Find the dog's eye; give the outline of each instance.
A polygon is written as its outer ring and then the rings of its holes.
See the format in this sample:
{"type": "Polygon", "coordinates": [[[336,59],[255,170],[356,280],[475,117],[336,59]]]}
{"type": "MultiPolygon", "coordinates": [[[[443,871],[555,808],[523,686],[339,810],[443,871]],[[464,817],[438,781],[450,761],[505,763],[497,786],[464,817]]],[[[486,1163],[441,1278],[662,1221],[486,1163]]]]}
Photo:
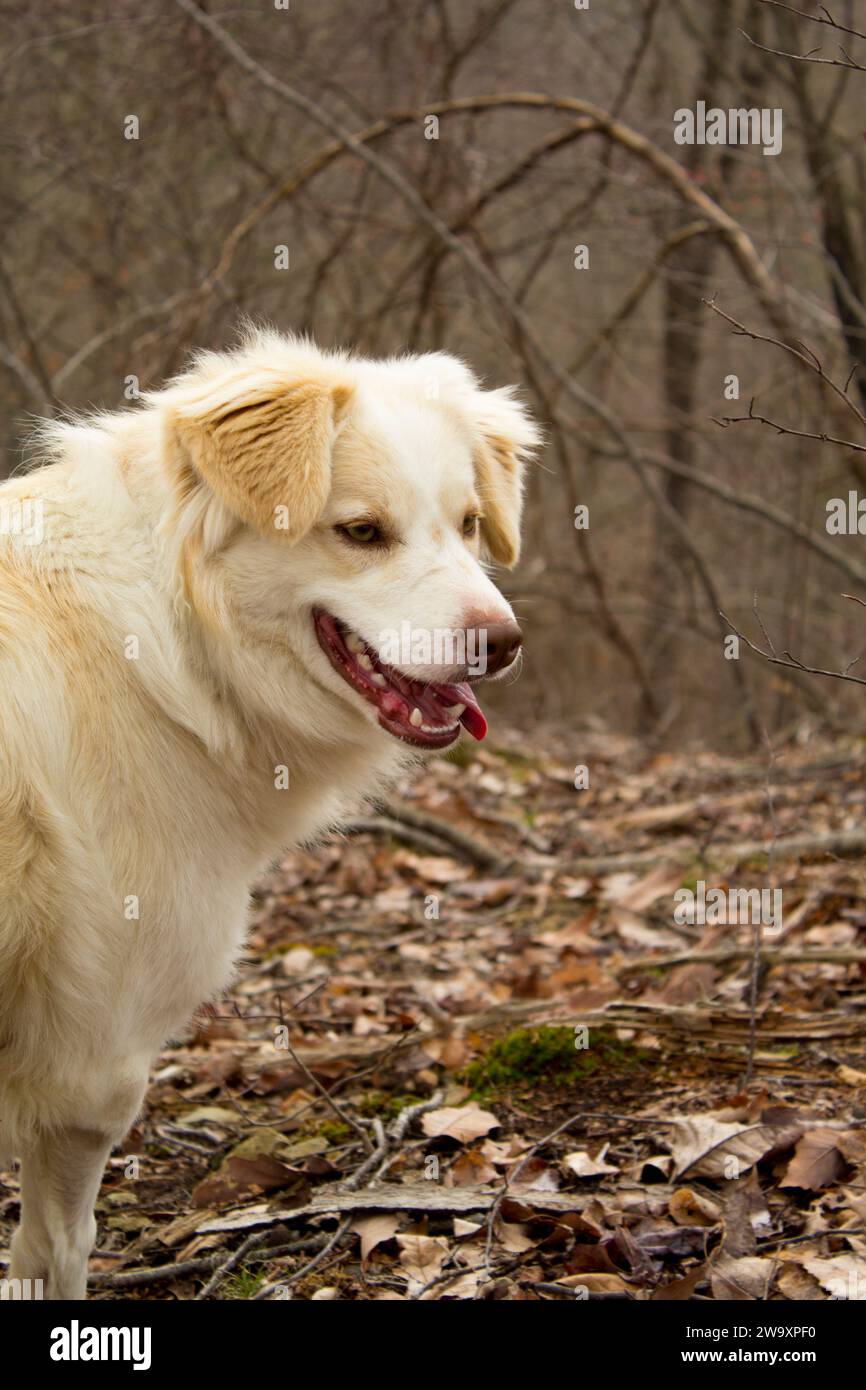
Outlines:
{"type": "Polygon", "coordinates": [[[355,543],[366,545],[381,543],[384,537],[378,526],[371,522],[359,521],[338,526],[336,530],[345,538],[355,543]]]}
{"type": "Polygon", "coordinates": [[[477,535],[480,518],[477,514],[469,514],[463,519],[462,531],[464,538],[471,539],[477,535]]]}

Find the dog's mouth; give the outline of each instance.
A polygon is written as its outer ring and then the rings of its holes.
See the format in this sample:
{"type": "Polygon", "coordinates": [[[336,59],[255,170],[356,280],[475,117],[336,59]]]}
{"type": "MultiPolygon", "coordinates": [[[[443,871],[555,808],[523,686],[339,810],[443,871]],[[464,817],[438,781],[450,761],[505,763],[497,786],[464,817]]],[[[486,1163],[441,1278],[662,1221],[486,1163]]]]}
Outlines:
{"type": "Polygon", "coordinates": [[[334,668],[363,699],[376,707],[380,726],[393,736],[414,746],[431,749],[446,747],[457,739],[462,725],[477,740],[484,739],[488,724],[468,683],[426,683],[412,678],[380,661],[372,649],[343,623],[324,610],[316,610],[313,616],[318,641],[334,668]]]}

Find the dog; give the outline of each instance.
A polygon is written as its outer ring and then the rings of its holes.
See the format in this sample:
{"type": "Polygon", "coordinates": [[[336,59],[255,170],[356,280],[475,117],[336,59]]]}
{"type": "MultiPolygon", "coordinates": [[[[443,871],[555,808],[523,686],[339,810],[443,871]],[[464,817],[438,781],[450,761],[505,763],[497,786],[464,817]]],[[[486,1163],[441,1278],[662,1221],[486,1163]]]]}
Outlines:
{"type": "Polygon", "coordinates": [[[489,561],[511,567],[518,558],[523,477],[540,432],[511,388],[483,389],[467,365],[445,352],[381,361],[321,350],[307,341],[252,327],[232,351],[199,353],[183,373],[126,410],[46,423],[36,433],[39,467],[0,486],[0,1152],[21,1162],[21,1220],[12,1242],[8,1280],[42,1280],[47,1299],[83,1299],[96,1228],[93,1210],[106,1160],[140,1111],[152,1059],[201,1004],[225,990],[243,942],[250,884],[279,851],[333,827],[418,758],[486,730],[474,683],[513,668],[522,640],[513,612],[488,575],[489,561]]]}

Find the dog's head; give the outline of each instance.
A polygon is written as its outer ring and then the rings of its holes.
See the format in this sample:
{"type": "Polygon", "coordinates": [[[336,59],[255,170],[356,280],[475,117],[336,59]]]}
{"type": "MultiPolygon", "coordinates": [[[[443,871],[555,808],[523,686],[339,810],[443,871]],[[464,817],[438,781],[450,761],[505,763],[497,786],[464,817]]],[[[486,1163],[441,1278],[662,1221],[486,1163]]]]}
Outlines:
{"type": "Polygon", "coordinates": [[[417,748],[441,749],[457,739],[461,725],[479,739],[487,728],[474,693],[475,679],[505,673],[516,659],[522,640],[512,610],[485,572],[488,559],[510,567],[518,559],[523,466],[539,434],[509,388],[482,390],[469,368],[445,353],[379,362],[320,352],[309,343],[259,333],[234,354],[204,354],[190,371],[154,398],[165,413],[165,456],[173,485],[172,531],[185,595],[213,641],[232,640],[235,678],[274,716],[289,703],[303,703],[307,724],[317,724],[323,690],[329,692],[328,717],[343,735],[367,722],[417,748]],[[244,682],[244,663],[256,666],[256,680],[244,682]]]}

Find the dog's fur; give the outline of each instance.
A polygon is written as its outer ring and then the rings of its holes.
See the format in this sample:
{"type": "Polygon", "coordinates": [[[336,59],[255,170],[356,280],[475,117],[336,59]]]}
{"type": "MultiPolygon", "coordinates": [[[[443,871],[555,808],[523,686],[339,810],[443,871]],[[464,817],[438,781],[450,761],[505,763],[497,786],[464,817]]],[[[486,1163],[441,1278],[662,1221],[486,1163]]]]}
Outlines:
{"type": "MultiPolygon", "coordinates": [[[[83,1298],[95,1226],[92,1211],[106,1157],[137,1116],[153,1056],[198,1006],[226,986],[243,939],[249,884],[281,847],[309,838],[382,786],[417,753],[386,732],[329,663],[315,635],[311,613],[321,605],[371,642],[386,627],[456,628],[513,617],[482,567],[482,555],[510,566],[518,556],[522,461],[537,441],[536,429],[508,389],[484,390],[463,363],[445,354],[377,362],[329,352],[270,331],[250,331],[237,351],[199,354],[188,371],[129,411],[44,426],[37,442],[45,466],[2,485],[0,503],[7,516],[26,499],[43,510],[44,536],[38,545],[17,534],[0,536],[0,1156],[22,1161],[22,1221],[13,1243],[9,1276],[44,1280],[47,1297],[83,1298]],[[373,516],[387,529],[390,544],[371,548],[348,545],[334,527],[373,516]],[[461,521],[475,510],[482,515],[479,540],[463,537],[461,521]]],[[[412,676],[442,680],[442,673],[408,667],[412,676]]]]}

